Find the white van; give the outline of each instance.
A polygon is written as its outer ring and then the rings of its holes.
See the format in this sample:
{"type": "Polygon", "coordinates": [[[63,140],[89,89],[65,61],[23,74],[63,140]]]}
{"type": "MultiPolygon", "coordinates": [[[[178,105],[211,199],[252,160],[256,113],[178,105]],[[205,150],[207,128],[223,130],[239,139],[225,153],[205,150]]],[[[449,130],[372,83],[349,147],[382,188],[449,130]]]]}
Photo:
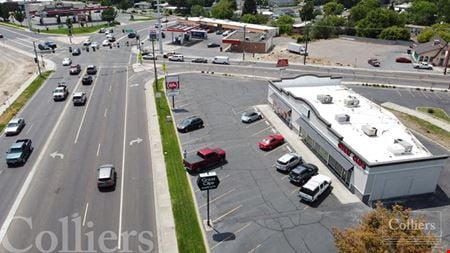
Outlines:
{"type": "Polygon", "coordinates": [[[229,65],[230,64],[229,61],[229,57],[227,56],[215,56],[213,59],[212,63],[217,64],[225,64],[229,65]]]}

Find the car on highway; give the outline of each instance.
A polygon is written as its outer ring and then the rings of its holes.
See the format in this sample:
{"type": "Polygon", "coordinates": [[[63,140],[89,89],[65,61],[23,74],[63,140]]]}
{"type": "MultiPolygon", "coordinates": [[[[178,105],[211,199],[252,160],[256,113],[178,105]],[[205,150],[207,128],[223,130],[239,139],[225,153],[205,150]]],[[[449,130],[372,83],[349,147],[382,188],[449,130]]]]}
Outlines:
{"type": "Polygon", "coordinates": [[[168,57],[178,54],[175,52],[167,52],[163,54],[163,58],[170,58],[168,57]]]}
{"type": "Polygon", "coordinates": [[[73,57],[74,56],[77,56],[81,54],[81,52],[80,48],[75,48],[72,52],[73,57]]]}
{"type": "Polygon", "coordinates": [[[69,58],[64,58],[62,62],[62,65],[65,66],[70,66],[72,64],[72,60],[69,58]]]}
{"type": "Polygon", "coordinates": [[[414,63],[413,66],[415,69],[421,69],[432,70],[433,68],[434,67],[430,64],[426,62],[423,62],[419,63],[414,63]]]}
{"type": "Polygon", "coordinates": [[[71,65],[69,71],[70,75],[78,75],[81,71],[81,66],[78,64],[74,65],[71,65]]]}
{"type": "Polygon", "coordinates": [[[169,56],[169,61],[174,61],[183,62],[184,60],[184,56],[180,54],[176,54],[176,55],[169,56]]]}
{"type": "Polygon", "coordinates": [[[98,33],[105,33],[106,32],[106,28],[100,28],[98,33]]]}
{"type": "Polygon", "coordinates": [[[114,165],[109,164],[108,164],[100,166],[97,170],[97,186],[99,189],[110,188],[115,186],[116,182],[116,178],[117,178],[114,165]]]}
{"type": "Polygon", "coordinates": [[[302,184],[308,181],[312,176],[317,175],[318,171],[318,167],[316,165],[308,163],[302,163],[304,164],[300,164],[291,170],[289,174],[289,179],[291,183],[298,185],[302,184]]]}
{"type": "Polygon", "coordinates": [[[221,64],[228,65],[230,64],[229,59],[229,57],[227,56],[215,56],[212,61],[213,64],[221,64]]]}
{"type": "Polygon", "coordinates": [[[222,35],[223,37],[224,35],[224,37],[229,35],[229,33],[230,35],[232,31],[231,30],[227,30],[223,32],[222,35]]]}
{"type": "Polygon", "coordinates": [[[301,199],[302,200],[308,202],[314,202],[319,199],[319,198],[331,185],[331,179],[328,177],[324,175],[318,174],[318,175],[311,177],[299,190],[298,195],[301,199]]]}
{"type": "Polygon", "coordinates": [[[157,60],[157,56],[155,56],[152,54],[146,54],[141,57],[145,60],[157,60]]]}
{"type": "Polygon", "coordinates": [[[83,46],[90,46],[92,42],[91,39],[85,39],[87,40],[83,41],[83,46]]]}
{"type": "Polygon", "coordinates": [[[192,116],[182,120],[181,122],[177,124],[177,130],[182,133],[190,132],[191,131],[202,128],[204,127],[204,123],[202,119],[200,117],[196,116],[192,116]]]}
{"type": "Polygon", "coordinates": [[[136,33],[135,32],[131,32],[129,33],[128,33],[127,37],[130,38],[136,38],[136,33]]]}
{"type": "Polygon", "coordinates": [[[278,159],[277,160],[275,164],[275,168],[279,171],[283,172],[288,173],[299,164],[303,163],[301,162],[303,161],[301,156],[295,153],[286,153],[278,159]]]}
{"type": "Polygon", "coordinates": [[[90,75],[86,75],[82,77],[82,84],[84,85],[88,85],[92,84],[93,80],[93,77],[90,75]]]}
{"type": "Polygon", "coordinates": [[[220,44],[214,43],[208,43],[207,46],[209,48],[213,48],[220,47],[220,44]]]}
{"type": "Polygon", "coordinates": [[[32,145],[32,141],[29,139],[20,139],[13,143],[9,149],[6,153],[6,162],[8,167],[18,166],[20,165],[24,165],[30,156],[33,149],[32,145]]]}
{"type": "Polygon", "coordinates": [[[396,60],[397,63],[410,63],[412,62],[410,58],[406,57],[397,57],[396,60]]]}
{"type": "Polygon", "coordinates": [[[72,97],[72,99],[74,106],[83,105],[85,105],[87,100],[86,93],[84,92],[75,92],[72,97]]]}
{"type": "Polygon", "coordinates": [[[6,125],[4,133],[5,133],[5,136],[10,136],[19,134],[25,126],[25,120],[22,118],[15,118],[11,119],[7,125],[6,125]]]}
{"type": "Polygon", "coordinates": [[[0,33],[0,38],[4,38],[3,34],[0,33]]]}
{"type": "Polygon", "coordinates": [[[64,84],[58,84],[58,85],[53,92],[53,100],[56,101],[64,101],[68,95],[69,93],[66,85],[64,84]]]}
{"type": "Polygon", "coordinates": [[[209,61],[205,58],[203,57],[200,57],[192,59],[192,62],[195,63],[206,63],[209,61]]]}
{"type": "Polygon", "coordinates": [[[220,35],[224,32],[222,30],[218,30],[214,33],[217,35],[220,35]]]}
{"type": "Polygon", "coordinates": [[[268,151],[273,149],[283,144],[284,142],[284,137],[280,134],[274,134],[267,137],[258,143],[258,145],[261,150],[268,151]]]}
{"type": "Polygon", "coordinates": [[[220,148],[204,148],[199,150],[196,154],[190,155],[186,155],[183,160],[184,167],[188,170],[192,172],[197,172],[207,168],[210,168],[211,166],[225,163],[226,159],[226,154],[224,150],[220,148]]]}
{"type": "Polygon", "coordinates": [[[92,42],[91,45],[92,48],[96,48],[99,49],[99,44],[96,42],[92,42]]]}
{"type": "Polygon", "coordinates": [[[44,44],[38,44],[38,49],[41,50],[50,50],[52,49],[48,46],[44,44]]]}
{"type": "Polygon", "coordinates": [[[90,75],[95,75],[97,73],[97,69],[95,65],[88,65],[86,71],[87,74],[90,75]]]}
{"type": "Polygon", "coordinates": [[[51,41],[46,41],[46,42],[38,44],[38,48],[41,50],[45,50],[56,49],[57,47],[56,43],[55,43],[51,41]]]}
{"type": "Polygon", "coordinates": [[[102,42],[102,46],[110,46],[111,44],[111,42],[107,39],[106,39],[102,42]]]}
{"type": "Polygon", "coordinates": [[[251,112],[246,112],[242,113],[241,117],[241,121],[244,123],[251,123],[256,121],[262,119],[262,114],[259,112],[253,111],[249,111],[251,112]]]}
{"type": "Polygon", "coordinates": [[[380,67],[380,62],[379,60],[375,58],[372,58],[368,60],[368,64],[369,64],[375,67],[380,67]]]}
{"type": "Polygon", "coordinates": [[[117,39],[113,36],[112,36],[107,39],[111,42],[115,42],[116,40],[117,39]]]}

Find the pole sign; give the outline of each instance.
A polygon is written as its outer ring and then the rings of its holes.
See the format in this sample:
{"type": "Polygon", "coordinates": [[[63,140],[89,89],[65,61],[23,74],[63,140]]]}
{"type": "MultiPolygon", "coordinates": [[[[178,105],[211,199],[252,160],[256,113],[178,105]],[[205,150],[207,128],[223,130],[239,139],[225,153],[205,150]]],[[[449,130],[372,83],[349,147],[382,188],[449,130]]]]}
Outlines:
{"type": "Polygon", "coordinates": [[[201,173],[197,179],[197,184],[201,191],[209,190],[217,188],[220,182],[220,181],[217,175],[216,176],[216,172],[210,172],[206,173],[201,173]]]}
{"type": "Polygon", "coordinates": [[[155,29],[151,29],[149,33],[149,38],[152,42],[152,40],[156,40],[157,38],[157,31],[155,29]]]}
{"type": "Polygon", "coordinates": [[[167,75],[165,79],[165,84],[167,96],[174,96],[179,94],[180,92],[180,85],[179,76],[177,75],[167,75]]]}

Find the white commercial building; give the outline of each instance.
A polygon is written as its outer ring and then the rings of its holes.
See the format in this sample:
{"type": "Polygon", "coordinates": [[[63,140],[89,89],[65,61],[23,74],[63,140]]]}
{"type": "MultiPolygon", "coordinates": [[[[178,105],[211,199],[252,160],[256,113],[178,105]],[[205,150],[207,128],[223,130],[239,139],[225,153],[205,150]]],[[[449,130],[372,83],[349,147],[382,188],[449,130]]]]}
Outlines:
{"type": "Polygon", "coordinates": [[[446,155],[434,156],[392,113],[364,97],[341,85],[341,78],[321,77],[310,75],[306,75],[294,78],[271,81],[268,90],[268,100],[274,110],[300,137],[303,141],[351,191],[366,203],[376,200],[393,198],[435,192],[439,176],[448,159],[446,155]]]}

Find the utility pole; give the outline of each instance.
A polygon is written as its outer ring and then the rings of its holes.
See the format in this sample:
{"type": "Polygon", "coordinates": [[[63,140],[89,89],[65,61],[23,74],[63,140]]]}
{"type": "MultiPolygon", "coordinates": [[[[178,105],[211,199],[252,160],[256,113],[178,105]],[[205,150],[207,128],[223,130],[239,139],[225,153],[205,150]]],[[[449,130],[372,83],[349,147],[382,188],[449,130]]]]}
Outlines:
{"type": "Polygon", "coordinates": [[[308,41],[309,29],[307,21],[305,21],[306,33],[306,39],[305,37],[306,43],[304,57],[304,65],[306,65],[306,59],[308,52],[308,41]]]}
{"type": "Polygon", "coordinates": [[[34,58],[36,65],[37,63],[38,71],[40,76],[42,75],[40,67],[39,60],[37,53],[35,41],[33,41],[33,45],[35,56],[35,60],[34,58]]]}
{"type": "Polygon", "coordinates": [[[243,55],[243,59],[241,60],[245,61],[245,47],[244,42],[246,45],[246,25],[244,25],[243,28],[243,34],[244,36],[242,45],[243,55]]]}
{"type": "Polygon", "coordinates": [[[162,33],[161,17],[160,6],[160,0],[157,0],[157,19],[158,29],[159,47],[159,51],[162,56],[163,54],[163,50],[162,33]]]}

